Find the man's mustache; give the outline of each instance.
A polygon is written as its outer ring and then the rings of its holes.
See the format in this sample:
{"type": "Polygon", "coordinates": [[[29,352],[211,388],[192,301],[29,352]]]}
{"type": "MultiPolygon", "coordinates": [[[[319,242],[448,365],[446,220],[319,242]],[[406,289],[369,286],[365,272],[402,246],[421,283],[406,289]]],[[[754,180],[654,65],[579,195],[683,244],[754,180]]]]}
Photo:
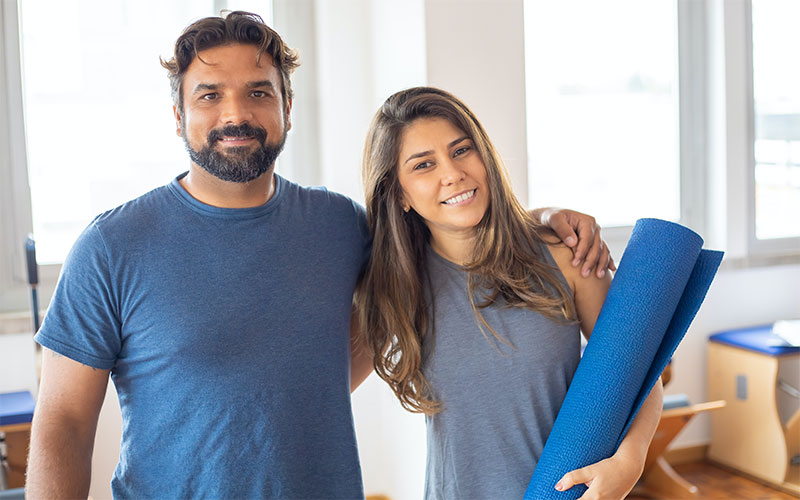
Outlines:
{"type": "Polygon", "coordinates": [[[258,127],[254,127],[246,123],[239,125],[228,125],[222,128],[210,130],[208,137],[208,143],[210,145],[224,137],[253,137],[258,140],[261,144],[265,143],[267,134],[263,128],[258,127]]]}

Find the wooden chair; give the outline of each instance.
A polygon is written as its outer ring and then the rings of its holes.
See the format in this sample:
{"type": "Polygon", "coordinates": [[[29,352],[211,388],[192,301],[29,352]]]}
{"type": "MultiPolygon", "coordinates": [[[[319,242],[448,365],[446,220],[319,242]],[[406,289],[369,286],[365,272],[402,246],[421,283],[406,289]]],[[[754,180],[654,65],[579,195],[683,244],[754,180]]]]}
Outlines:
{"type": "Polygon", "coordinates": [[[0,394],[0,431],[5,447],[5,456],[0,458],[0,490],[18,488],[24,486],[27,459],[34,402],[31,395],[27,390],[0,394]]]}
{"type": "MultiPolygon", "coordinates": [[[[693,499],[698,497],[698,488],[679,476],[664,458],[663,454],[670,443],[680,432],[693,416],[699,413],[724,407],[726,403],[721,400],[705,403],[692,405],[664,410],[652,442],[649,447],[642,476],[633,493],[637,495],[655,498],[676,499],[693,499]]],[[[662,381],[665,387],[671,378],[671,362],[662,375],[662,381]]]]}
{"type": "Polygon", "coordinates": [[[5,474],[5,487],[10,489],[23,487],[25,483],[25,477],[31,425],[28,421],[28,423],[23,423],[0,426],[0,434],[4,435],[7,454],[4,470],[0,470],[0,474],[5,474]]]}

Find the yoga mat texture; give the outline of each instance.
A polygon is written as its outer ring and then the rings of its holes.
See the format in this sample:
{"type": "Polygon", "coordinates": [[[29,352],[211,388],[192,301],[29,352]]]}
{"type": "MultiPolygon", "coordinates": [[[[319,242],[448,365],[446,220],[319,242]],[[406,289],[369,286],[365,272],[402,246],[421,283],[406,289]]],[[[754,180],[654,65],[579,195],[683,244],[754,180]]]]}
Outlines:
{"type": "Polygon", "coordinates": [[[553,486],[568,472],[595,463],[613,455],[641,406],[687,331],[705,297],[722,259],[722,252],[702,250],[703,239],[682,225],[656,219],[640,219],[635,226],[582,358],[524,496],[524,500],[577,499],[587,490],[585,486],[577,485],[565,492],[556,491],[553,486]]]}

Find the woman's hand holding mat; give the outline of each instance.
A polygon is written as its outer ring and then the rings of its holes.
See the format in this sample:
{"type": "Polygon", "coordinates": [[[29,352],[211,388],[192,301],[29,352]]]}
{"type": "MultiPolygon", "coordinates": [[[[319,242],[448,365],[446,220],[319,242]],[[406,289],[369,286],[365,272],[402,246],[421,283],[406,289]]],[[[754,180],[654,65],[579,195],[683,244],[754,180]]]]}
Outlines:
{"type": "Polygon", "coordinates": [[[575,485],[584,484],[589,488],[581,498],[585,500],[599,498],[624,498],[631,490],[641,474],[644,458],[633,456],[627,456],[621,453],[616,453],[611,457],[599,462],[566,474],[555,486],[558,491],[568,490],[575,485]]]}
{"type": "Polygon", "coordinates": [[[683,337],[700,306],[721,262],[722,253],[702,249],[702,240],[699,235],[680,225],[656,219],[640,219],[636,224],[587,346],[525,494],[525,500],[559,499],[577,499],[587,490],[583,484],[562,492],[555,490],[555,484],[567,473],[600,462],[614,455],[638,411],[683,337]]]}

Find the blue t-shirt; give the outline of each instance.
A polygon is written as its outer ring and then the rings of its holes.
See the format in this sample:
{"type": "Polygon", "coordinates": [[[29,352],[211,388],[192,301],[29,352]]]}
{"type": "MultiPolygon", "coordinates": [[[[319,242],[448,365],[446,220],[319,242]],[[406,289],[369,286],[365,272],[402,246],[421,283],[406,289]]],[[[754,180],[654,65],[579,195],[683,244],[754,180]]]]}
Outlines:
{"type": "Polygon", "coordinates": [[[364,498],[350,403],[349,376],[349,325],[353,290],[370,248],[363,208],[345,197],[322,189],[303,188],[276,175],[276,192],[267,204],[254,208],[230,209],[208,206],[192,198],[176,180],[97,217],[80,236],[65,263],[52,303],[36,340],[45,347],[84,364],[110,371],[120,399],[123,423],[120,459],[111,484],[115,498],[364,498]]]}

